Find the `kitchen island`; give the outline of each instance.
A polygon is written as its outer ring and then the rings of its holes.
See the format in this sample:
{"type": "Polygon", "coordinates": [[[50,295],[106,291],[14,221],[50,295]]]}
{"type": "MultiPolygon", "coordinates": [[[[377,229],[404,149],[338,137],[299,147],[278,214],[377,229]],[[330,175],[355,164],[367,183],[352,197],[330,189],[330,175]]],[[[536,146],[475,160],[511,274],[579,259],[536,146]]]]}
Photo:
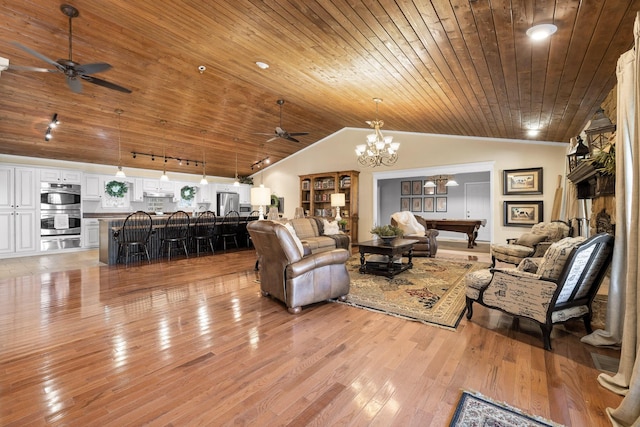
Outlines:
{"type": "MultiPolygon", "coordinates": [[[[126,214],[122,216],[104,217],[98,217],[99,227],[99,261],[103,263],[111,265],[116,264],[118,253],[118,244],[113,235],[122,227],[126,218],[126,214]]],[[[169,215],[165,214],[163,215],[151,215],[152,221],[152,232],[148,246],[149,255],[151,259],[156,259],[164,257],[160,252],[161,244],[162,230],[169,215]]],[[[251,218],[241,217],[236,238],[240,248],[248,246],[246,226],[247,219],[253,220],[258,218],[251,218]]],[[[195,252],[195,246],[190,238],[188,245],[190,254],[195,252]]],[[[216,217],[216,230],[223,221],[223,217],[216,217]]],[[[195,225],[196,217],[191,217],[191,226],[195,225]]]]}

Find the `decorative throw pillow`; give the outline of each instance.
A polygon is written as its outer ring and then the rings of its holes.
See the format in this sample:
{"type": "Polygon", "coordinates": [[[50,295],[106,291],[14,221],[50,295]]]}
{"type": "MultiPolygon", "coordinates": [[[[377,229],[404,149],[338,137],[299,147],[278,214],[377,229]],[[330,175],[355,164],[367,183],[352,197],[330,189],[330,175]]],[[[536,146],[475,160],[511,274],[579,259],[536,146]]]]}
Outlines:
{"type": "Polygon", "coordinates": [[[530,233],[525,233],[517,239],[515,243],[522,246],[533,247],[537,244],[545,240],[546,240],[547,236],[545,235],[530,233]]]}
{"type": "Polygon", "coordinates": [[[323,221],[324,235],[335,235],[340,233],[339,226],[337,222],[338,221],[328,221],[324,218],[323,221]]]}
{"type": "Polygon", "coordinates": [[[293,226],[289,223],[285,223],[284,226],[289,232],[291,235],[299,251],[300,255],[300,256],[304,256],[304,249],[303,245],[301,241],[298,237],[293,226]]]}

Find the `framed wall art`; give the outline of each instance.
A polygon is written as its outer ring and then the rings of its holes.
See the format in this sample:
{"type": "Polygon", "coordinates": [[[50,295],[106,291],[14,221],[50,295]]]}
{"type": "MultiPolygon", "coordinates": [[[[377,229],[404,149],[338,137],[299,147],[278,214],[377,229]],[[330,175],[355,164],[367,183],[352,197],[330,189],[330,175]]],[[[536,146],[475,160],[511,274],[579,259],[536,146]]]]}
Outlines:
{"type": "Polygon", "coordinates": [[[440,195],[449,193],[448,192],[448,187],[446,187],[446,180],[438,180],[436,183],[436,188],[435,186],[436,192],[436,194],[440,195]]]}
{"type": "Polygon", "coordinates": [[[420,180],[416,181],[412,181],[412,195],[422,195],[422,181],[420,180]]]}
{"type": "Polygon", "coordinates": [[[421,212],[422,210],[422,198],[420,197],[415,197],[417,198],[412,198],[412,204],[411,211],[414,212],[421,212]]]}
{"type": "Polygon", "coordinates": [[[406,197],[402,197],[400,200],[401,205],[400,207],[400,211],[410,211],[411,209],[410,198],[406,197]]]}
{"type": "Polygon", "coordinates": [[[540,168],[519,169],[507,170],[503,170],[503,195],[509,195],[534,194],[543,194],[543,174],[541,166],[540,168]]]}
{"type": "Polygon", "coordinates": [[[504,201],[504,226],[512,226],[529,227],[543,221],[543,201],[504,201]]]}
{"type": "Polygon", "coordinates": [[[426,212],[434,212],[434,198],[432,197],[424,197],[423,200],[423,211],[426,212]]]}
{"type": "Polygon", "coordinates": [[[447,212],[447,198],[445,197],[436,197],[436,212],[447,212]]]}
{"type": "Polygon", "coordinates": [[[401,181],[401,195],[411,195],[411,181],[401,181]]]}
{"type": "Polygon", "coordinates": [[[423,194],[426,195],[434,195],[435,193],[435,187],[423,187],[423,194]]]}

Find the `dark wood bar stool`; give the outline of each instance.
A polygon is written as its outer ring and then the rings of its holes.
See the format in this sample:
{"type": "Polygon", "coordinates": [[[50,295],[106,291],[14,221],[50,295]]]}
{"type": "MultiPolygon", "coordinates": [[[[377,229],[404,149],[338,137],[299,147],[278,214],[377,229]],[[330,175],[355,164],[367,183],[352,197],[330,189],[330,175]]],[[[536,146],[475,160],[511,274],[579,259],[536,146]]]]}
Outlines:
{"type": "Polygon", "coordinates": [[[177,211],[168,217],[162,231],[162,235],[160,249],[160,254],[162,255],[165,249],[165,244],[167,247],[168,258],[170,261],[172,246],[175,244],[182,247],[187,258],[188,258],[188,251],[186,242],[189,236],[189,231],[190,219],[188,214],[183,211],[177,211]]]}
{"type": "Polygon", "coordinates": [[[216,222],[216,217],[214,213],[210,211],[206,211],[199,215],[196,220],[193,228],[192,237],[195,243],[197,255],[198,257],[200,253],[200,243],[203,242],[207,243],[211,249],[212,255],[214,252],[214,246],[216,222]]]}
{"type": "Polygon", "coordinates": [[[148,250],[148,244],[152,231],[152,219],[150,215],[143,211],[138,211],[129,215],[124,222],[122,228],[114,233],[114,238],[118,244],[118,253],[116,263],[124,256],[125,261],[125,265],[127,265],[130,257],[141,256],[146,255],[148,261],[150,264],[150,258],[148,250]]]}

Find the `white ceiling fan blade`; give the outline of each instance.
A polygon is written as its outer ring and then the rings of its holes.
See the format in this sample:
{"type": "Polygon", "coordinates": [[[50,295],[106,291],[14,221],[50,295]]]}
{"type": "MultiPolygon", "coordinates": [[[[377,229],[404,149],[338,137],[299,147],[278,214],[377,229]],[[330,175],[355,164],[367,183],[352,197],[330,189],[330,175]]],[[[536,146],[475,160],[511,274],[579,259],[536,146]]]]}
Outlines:
{"type": "Polygon", "coordinates": [[[10,65],[9,64],[8,69],[19,71],[23,71],[42,72],[47,72],[54,73],[59,71],[56,69],[47,69],[45,68],[26,66],[10,65]]]}
{"type": "Polygon", "coordinates": [[[59,71],[64,71],[64,67],[60,64],[45,56],[19,43],[15,42],[11,42],[12,44],[30,54],[56,67],[59,71]]]}

